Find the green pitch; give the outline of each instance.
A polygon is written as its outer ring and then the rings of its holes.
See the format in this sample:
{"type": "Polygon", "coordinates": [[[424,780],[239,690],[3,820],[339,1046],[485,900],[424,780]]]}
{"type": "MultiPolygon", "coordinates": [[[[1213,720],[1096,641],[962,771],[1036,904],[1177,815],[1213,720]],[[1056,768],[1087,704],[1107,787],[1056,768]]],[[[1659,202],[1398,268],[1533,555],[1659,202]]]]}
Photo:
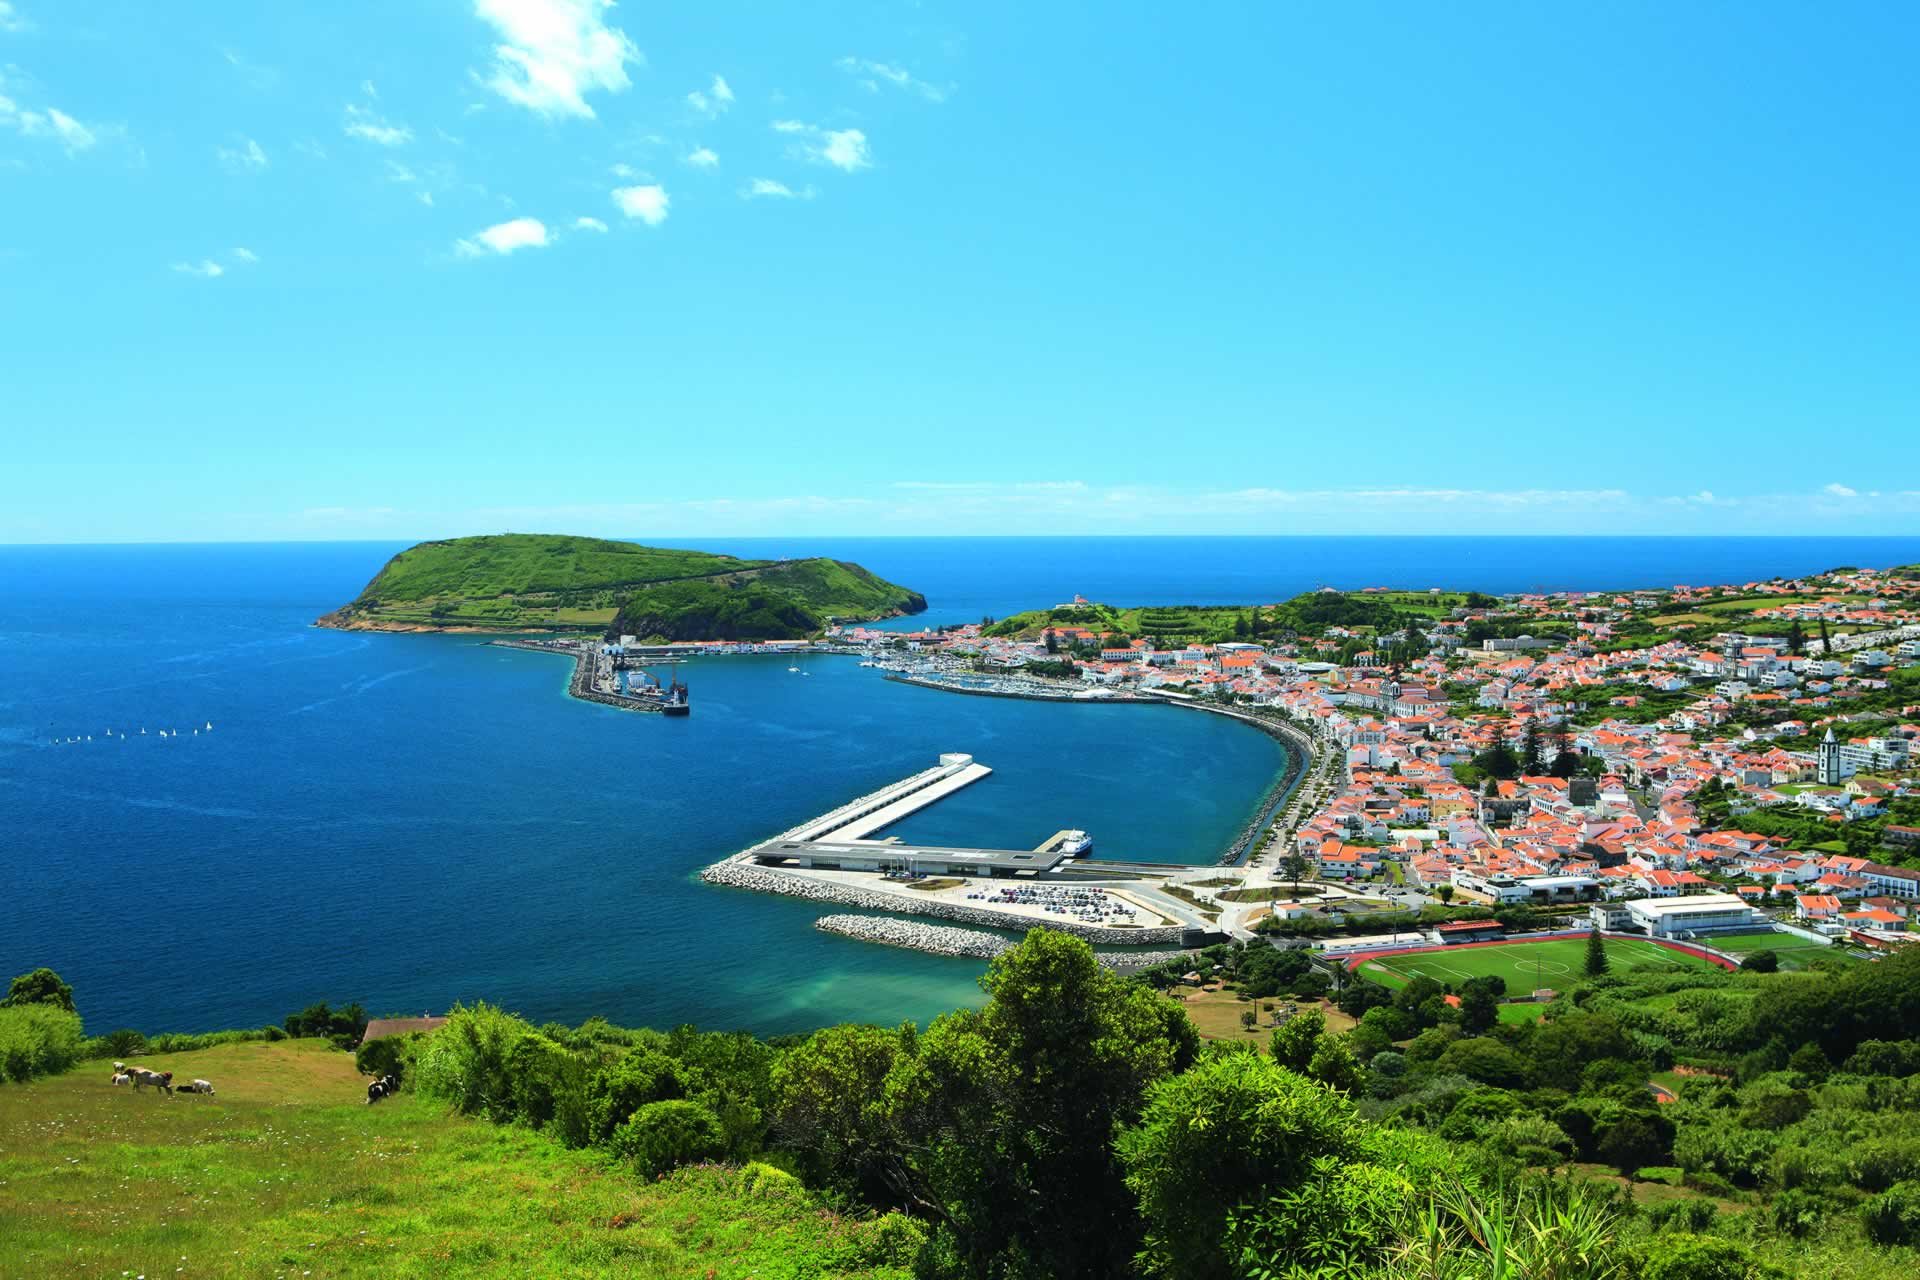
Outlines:
{"type": "MultiPolygon", "coordinates": [[[[1504,979],[1509,993],[1524,994],[1541,987],[1561,989],[1583,974],[1587,942],[1584,937],[1480,946],[1461,946],[1445,950],[1386,956],[1362,962],[1357,972],[1392,989],[1402,987],[1414,978],[1424,976],[1455,986],[1472,978],[1496,975],[1504,979]]],[[[1623,973],[1634,969],[1675,965],[1703,968],[1714,967],[1708,960],[1638,939],[1605,939],[1611,973],[1623,973]]]]}
{"type": "Polygon", "coordinates": [[[1790,933],[1775,931],[1758,931],[1747,933],[1715,936],[1707,940],[1709,945],[1742,959],[1760,950],[1775,951],[1783,970],[1805,969],[1808,961],[1823,958],[1853,959],[1842,948],[1825,945],[1790,933]]]}

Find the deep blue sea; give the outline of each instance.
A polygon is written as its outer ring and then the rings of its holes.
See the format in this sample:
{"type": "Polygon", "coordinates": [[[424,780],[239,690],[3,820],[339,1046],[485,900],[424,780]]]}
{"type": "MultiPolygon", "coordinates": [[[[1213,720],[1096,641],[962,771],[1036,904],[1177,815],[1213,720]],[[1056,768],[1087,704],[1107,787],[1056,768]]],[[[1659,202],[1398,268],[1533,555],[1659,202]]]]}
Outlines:
{"type": "MultiPolygon", "coordinates": [[[[487,647],[474,637],[342,634],[309,623],[352,596],[402,544],[342,543],[0,548],[0,977],[46,963],[72,982],[89,1029],[198,1030],[269,1023],[314,1000],[360,1000],[376,1013],[441,1010],[456,1000],[491,999],[534,1018],[797,1031],[834,1021],[919,1019],[977,998],[978,966],[818,935],[808,904],[704,887],[693,878],[701,866],[954,750],[972,752],[996,774],[899,828],[919,839],[1030,845],[1065,825],[1091,829],[1102,855],[1209,862],[1246,819],[1282,759],[1280,746],[1244,726],[1171,708],[1068,706],[946,695],[885,682],[850,659],[813,658],[803,679],[778,658],[706,658],[681,667],[696,708],[684,722],[624,713],[569,700],[564,659],[487,647]]],[[[931,622],[972,620],[1085,595],[1115,603],[1272,601],[1318,585],[1592,589],[1756,578],[1834,566],[1920,561],[1920,539],[847,539],[699,539],[700,547],[746,555],[836,555],[924,592],[931,622]]]]}

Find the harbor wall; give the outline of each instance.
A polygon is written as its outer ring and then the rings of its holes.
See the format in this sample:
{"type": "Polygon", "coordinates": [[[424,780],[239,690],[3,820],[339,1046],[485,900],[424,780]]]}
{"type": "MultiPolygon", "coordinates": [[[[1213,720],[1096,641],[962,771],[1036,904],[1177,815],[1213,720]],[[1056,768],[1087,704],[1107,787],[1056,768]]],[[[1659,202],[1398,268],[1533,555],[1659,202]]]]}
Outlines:
{"type": "MultiPolygon", "coordinates": [[[[1000,936],[969,929],[933,925],[888,917],[860,915],[831,915],[816,919],[815,929],[838,936],[939,955],[990,960],[1011,949],[1016,944],[1000,936]]],[[[1138,970],[1187,955],[1184,951],[1168,950],[1122,954],[1101,953],[1095,957],[1102,967],[1119,972],[1138,970]]]]}
{"type": "Polygon", "coordinates": [[[705,883],[784,895],[865,910],[910,914],[959,923],[1022,932],[1038,927],[1052,928],[1100,945],[1135,946],[1181,944],[1185,926],[1129,928],[1090,925],[1065,918],[1046,919],[949,902],[907,897],[901,894],[861,888],[806,877],[736,859],[719,862],[705,869],[700,876],[705,883]]]}

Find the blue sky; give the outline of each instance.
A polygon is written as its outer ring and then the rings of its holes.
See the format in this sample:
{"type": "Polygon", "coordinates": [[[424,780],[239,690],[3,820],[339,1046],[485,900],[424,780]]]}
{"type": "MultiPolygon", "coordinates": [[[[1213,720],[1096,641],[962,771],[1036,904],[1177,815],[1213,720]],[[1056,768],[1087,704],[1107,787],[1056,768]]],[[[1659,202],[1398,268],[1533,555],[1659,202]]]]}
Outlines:
{"type": "Polygon", "coordinates": [[[1920,532],[1919,172],[1913,152],[1920,17],[1910,5],[733,4],[607,5],[594,0],[330,0],[325,4],[0,1],[0,542],[417,537],[524,528],[679,539],[754,533],[1920,532]]]}

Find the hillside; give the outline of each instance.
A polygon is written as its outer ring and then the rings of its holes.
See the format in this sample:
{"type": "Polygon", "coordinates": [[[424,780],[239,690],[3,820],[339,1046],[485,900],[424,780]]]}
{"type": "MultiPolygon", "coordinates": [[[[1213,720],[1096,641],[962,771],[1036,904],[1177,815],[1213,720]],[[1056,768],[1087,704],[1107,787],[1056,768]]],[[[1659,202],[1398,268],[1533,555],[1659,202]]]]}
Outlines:
{"type": "MultiPolygon", "coordinates": [[[[1405,602],[1373,595],[1318,590],[1279,603],[1251,605],[1153,605],[1118,608],[1099,603],[1023,612],[1000,620],[987,629],[988,635],[1034,638],[1050,627],[1083,627],[1130,637],[1150,636],[1163,645],[1267,638],[1281,634],[1317,636],[1330,626],[1381,631],[1395,629],[1403,620],[1397,605],[1405,602]]],[[[1434,607],[1424,595],[1412,612],[1432,612],[1434,607]]]]}
{"type": "Polygon", "coordinates": [[[522,1127],[494,1125],[409,1093],[369,1108],[352,1057],[318,1040],[236,1044],[164,1058],[179,1077],[214,1080],[216,1096],[166,1098],[109,1086],[107,1062],[86,1063],[60,1076],[0,1089],[0,1275],[431,1277],[779,1277],[904,1278],[873,1225],[830,1211],[794,1180],[714,1165],[690,1166],[654,1181],[522,1127]]]}
{"type": "Polygon", "coordinates": [[[371,630],[575,630],[671,639],[797,638],[819,630],[829,618],[877,618],[924,610],[925,599],[856,565],[821,558],[795,561],[745,560],[731,556],[564,535],[506,534],[421,543],[393,557],[351,603],[319,619],[318,626],[371,630]]]}

